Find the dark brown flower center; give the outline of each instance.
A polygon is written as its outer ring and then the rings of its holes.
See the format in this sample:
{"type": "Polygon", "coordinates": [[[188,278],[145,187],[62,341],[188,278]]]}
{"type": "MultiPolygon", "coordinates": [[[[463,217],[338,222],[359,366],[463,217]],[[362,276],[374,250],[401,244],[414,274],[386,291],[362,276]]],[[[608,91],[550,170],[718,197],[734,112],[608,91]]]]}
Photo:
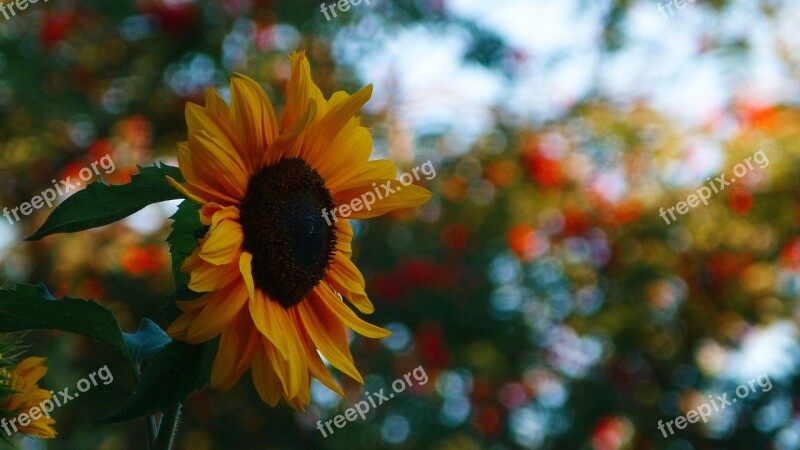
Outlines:
{"type": "Polygon", "coordinates": [[[301,159],[285,159],[260,171],[251,177],[246,195],[242,203],[240,215],[244,233],[243,248],[253,255],[252,270],[255,286],[286,309],[300,303],[323,278],[331,262],[336,246],[335,226],[329,225],[321,213],[335,208],[332,197],[325,184],[324,179],[301,159]]]}

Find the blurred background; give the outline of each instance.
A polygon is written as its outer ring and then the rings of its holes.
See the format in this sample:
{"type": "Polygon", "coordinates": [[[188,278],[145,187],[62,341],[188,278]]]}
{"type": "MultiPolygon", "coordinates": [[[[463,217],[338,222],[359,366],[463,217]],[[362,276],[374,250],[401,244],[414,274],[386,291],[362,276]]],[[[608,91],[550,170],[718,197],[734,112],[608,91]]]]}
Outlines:
{"type": "MultiPolygon", "coordinates": [[[[206,391],[191,398],[179,435],[179,449],[510,449],[603,450],[800,449],[800,406],[797,402],[800,304],[800,116],[798,82],[800,75],[800,10],[789,0],[700,0],[681,4],[639,0],[370,0],[326,18],[319,0],[84,0],[49,0],[0,19],[0,206],[12,208],[109,154],[117,167],[104,181],[123,184],[142,166],[159,160],[176,166],[176,143],[185,139],[184,104],[201,101],[210,86],[228,96],[229,74],[240,71],[258,80],[279,106],[289,74],[288,52],[305,49],[324,94],[374,83],[375,93],[363,114],[375,137],[374,158],[390,158],[406,170],[431,160],[438,176],[423,183],[435,193],[429,205],[356,225],[355,256],[377,308],[369,320],[395,332],[381,342],[355,337],[351,345],[367,387],[341,377],[348,397],[342,399],[315,383],[312,406],[303,414],[262,404],[247,378],[229,394],[206,391]],[[324,439],[315,426],[421,364],[431,380],[411,389],[324,439]],[[725,171],[762,149],[769,161],[668,226],[659,214],[725,171]],[[774,385],[664,439],[656,424],[676,417],[765,373],[774,385]]],[[[141,316],[163,321],[161,307],[173,288],[166,239],[175,202],[154,205],[111,227],[23,243],[52,210],[46,207],[14,224],[0,218],[0,283],[45,281],[55,295],[95,299],[113,310],[127,332],[135,330],[141,316]]],[[[102,426],[95,421],[118,408],[134,384],[122,361],[103,346],[73,335],[32,333],[30,354],[49,357],[44,387],[60,391],[107,364],[116,378],[56,411],[58,439],[20,444],[27,449],[144,449],[144,422],[102,426]]]]}

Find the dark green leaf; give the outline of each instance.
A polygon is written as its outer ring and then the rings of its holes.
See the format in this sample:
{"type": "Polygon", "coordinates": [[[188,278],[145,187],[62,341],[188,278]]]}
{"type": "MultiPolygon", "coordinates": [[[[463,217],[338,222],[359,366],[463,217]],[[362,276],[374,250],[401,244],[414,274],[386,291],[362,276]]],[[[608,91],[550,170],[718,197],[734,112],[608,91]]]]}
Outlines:
{"type": "Polygon", "coordinates": [[[0,333],[36,330],[47,330],[54,329],[84,335],[106,344],[120,352],[134,368],[134,364],[124,342],[121,329],[111,311],[93,301],[68,298],[53,300],[49,294],[43,295],[42,286],[20,285],[13,290],[5,289],[0,290],[0,333]]]}
{"type": "Polygon", "coordinates": [[[182,194],[168,184],[166,177],[170,176],[178,181],[184,181],[178,168],[165,165],[146,167],[139,167],[139,174],[133,176],[130,183],[122,185],[108,185],[101,181],[90,184],[86,189],[76,192],[57,207],[38,231],[25,240],[38,240],[55,233],[76,232],[111,224],[132,214],[151,204],[181,198],[182,194]]]}
{"type": "Polygon", "coordinates": [[[145,360],[146,367],[142,371],[140,382],[132,395],[118,412],[101,421],[107,423],[122,423],[144,416],[166,411],[184,401],[188,396],[204,387],[210,380],[211,367],[216,353],[216,342],[210,341],[200,345],[192,345],[174,340],[153,356],[145,360]]]}
{"type": "Polygon", "coordinates": [[[134,362],[138,364],[143,360],[153,355],[171,342],[171,339],[164,330],[151,320],[146,318],[141,320],[139,329],[135,334],[123,333],[123,339],[134,362]]]}
{"type": "Polygon", "coordinates": [[[178,211],[169,219],[173,220],[172,230],[167,240],[172,257],[172,261],[173,275],[175,279],[175,286],[180,286],[188,284],[189,280],[189,276],[181,271],[180,267],[185,259],[194,251],[198,244],[197,239],[205,234],[207,227],[200,222],[199,216],[199,212],[201,205],[189,200],[185,200],[179,206],[178,211]]]}
{"type": "Polygon", "coordinates": [[[173,276],[176,290],[168,299],[165,312],[167,321],[171,322],[179,316],[180,312],[175,305],[175,301],[192,299],[201,295],[190,290],[187,286],[190,280],[189,275],[181,271],[180,268],[184,261],[196,248],[198,244],[197,239],[203,236],[208,228],[201,223],[199,217],[200,205],[190,200],[186,200],[180,204],[177,212],[170,218],[173,220],[172,231],[167,239],[170,249],[172,261],[173,276]]]}

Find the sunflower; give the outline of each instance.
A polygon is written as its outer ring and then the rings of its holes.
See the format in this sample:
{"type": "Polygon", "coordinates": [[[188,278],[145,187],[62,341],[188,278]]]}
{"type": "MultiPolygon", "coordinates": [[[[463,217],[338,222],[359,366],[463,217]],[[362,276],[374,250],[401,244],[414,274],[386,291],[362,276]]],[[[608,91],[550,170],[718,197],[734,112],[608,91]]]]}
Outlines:
{"type": "MultiPolygon", "coordinates": [[[[46,359],[39,357],[30,357],[9,368],[0,369],[0,382],[12,392],[0,400],[0,409],[4,414],[11,415],[17,419],[21,413],[27,414],[30,419],[30,423],[24,426],[18,418],[13,424],[13,428],[22,433],[39,438],[54,438],[56,433],[52,426],[55,422],[51,417],[40,414],[42,402],[49,401],[52,397],[51,392],[40,388],[37,383],[47,373],[47,369],[43,364],[46,359]],[[39,408],[39,414],[30,414],[33,408],[39,408]],[[39,417],[33,420],[34,415],[39,417]]],[[[27,418],[24,422],[28,422],[27,418]]]]}
{"type": "Polygon", "coordinates": [[[167,330],[173,338],[197,345],[221,335],[211,374],[211,387],[225,392],[233,387],[250,367],[253,383],[262,400],[273,407],[283,398],[298,410],[310,402],[310,381],[313,376],[339,395],[344,395],[319,355],[343,373],[363,383],[349,349],[347,328],[369,338],[385,337],[391,333],[362,320],[343,299],[365,315],[375,311],[365,291],[365,279],[351,260],[353,231],[348,219],[368,219],[396,209],[418,206],[430,200],[430,192],[416,185],[400,186],[395,165],[387,160],[370,161],[372,137],[356,115],[372,94],[371,84],[352,95],[337,91],[327,100],[311,79],[310,67],[303,52],[290,55],[292,70],[280,122],[267,95],[255,81],[236,73],[232,79],[230,108],[213,88],[208,92],[204,106],[188,104],[186,110],[189,140],[179,145],[179,167],[186,183],[168,180],[188,198],[201,204],[200,219],[208,228],[195,251],[185,260],[180,270],[190,274],[189,289],[204,294],[195,300],[177,302],[182,314],[167,330]],[[388,193],[368,208],[361,201],[368,192],[388,193]],[[336,208],[351,203],[352,211],[336,208]]]}

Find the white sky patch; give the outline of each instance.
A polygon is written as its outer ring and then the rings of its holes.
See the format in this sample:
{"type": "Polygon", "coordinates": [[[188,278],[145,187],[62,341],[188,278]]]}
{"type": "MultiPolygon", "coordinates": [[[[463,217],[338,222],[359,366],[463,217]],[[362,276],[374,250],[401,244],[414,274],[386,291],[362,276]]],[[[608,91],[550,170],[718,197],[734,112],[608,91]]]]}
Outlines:
{"type": "Polygon", "coordinates": [[[161,229],[164,225],[167,219],[176,212],[181,200],[173,200],[150,205],[124,219],[126,225],[140,234],[151,234],[161,229]]]}
{"type": "Polygon", "coordinates": [[[375,88],[372,100],[365,108],[372,111],[381,110],[392,104],[406,126],[417,133],[454,132],[476,137],[488,132],[494,127],[494,121],[491,111],[492,106],[501,95],[502,80],[500,76],[479,66],[465,63],[463,57],[467,49],[463,31],[455,27],[444,30],[434,30],[422,25],[416,25],[390,38],[382,38],[378,50],[364,54],[351,48],[351,41],[345,36],[338,36],[334,47],[339,55],[359,55],[357,66],[361,78],[372,82],[375,88]]]}
{"type": "Polygon", "coordinates": [[[765,373],[773,380],[783,380],[790,376],[796,371],[800,353],[800,346],[797,342],[798,329],[790,321],[780,321],[768,326],[752,328],[744,338],[739,349],[729,354],[728,364],[723,376],[737,383],[754,378],[765,373]]]}
{"type": "Polygon", "coordinates": [[[361,78],[375,83],[376,95],[369,107],[378,109],[399,104],[401,120],[416,132],[423,126],[453,134],[482,133],[492,126],[492,109],[499,106],[524,125],[558,118],[575,102],[596,91],[621,104],[647,99],[689,131],[716,121],[739,96],[771,103],[797,98],[800,93],[775,52],[775,35],[781,36],[800,55],[800,41],[795,28],[800,11],[783,4],[774,23],[765,18],[752,1],[738,0],[722,15],[700,2],[692,3],[666,20],[655,3],[636,2],[622,24],[624,48],[607,54],[601,44],[603,19],[610,6],[610,1],[586,2],[575,0],[506,0],[498,3],[481,0],[446,0],[445,12],[455,18],[471,21],[502,37],[521,59],[511,81],[491,68],[463,62],[469,37],[455,26],[437,30],[417,23],[404,29],[372,15],[338,34],[335,46],[338,59],[355,65],[361,78]],[[746,42],[752,50],[748,53],[735,53],[714,48],[719,44],[728,45],[739,41],[746,42]],[[376,46],[365,46],[362,39],[369,39],[376,46]],[[363,35],[368,27],[372,35],[363,35]]]}
{"type": "MultiPolygon", "coordinates": [[[[0,217],[0,261],[5,260],[8,256],[14,245],[19,241],[20,237],[17,228],[13,225],[9,224],[7,220],[3,217],[0,217]]],[[[3,280],[0,280],[1,284],[3,280]]]]}
{"type": "Polygon", "coordinates": [[[490,2],[475,0],[451,0],[446,3],[446,9],[453,15],[475,21],[507,39],[510,45],[532,55],[547,57],[559,52],[567,51],[582,47],[592,47],[602,33],[598,14],[606,9],[607,1],[593,2],[589,4],[572,0],[564,0],[556,2],[545,0],[507,0],[503,2],[490,2]]]}

